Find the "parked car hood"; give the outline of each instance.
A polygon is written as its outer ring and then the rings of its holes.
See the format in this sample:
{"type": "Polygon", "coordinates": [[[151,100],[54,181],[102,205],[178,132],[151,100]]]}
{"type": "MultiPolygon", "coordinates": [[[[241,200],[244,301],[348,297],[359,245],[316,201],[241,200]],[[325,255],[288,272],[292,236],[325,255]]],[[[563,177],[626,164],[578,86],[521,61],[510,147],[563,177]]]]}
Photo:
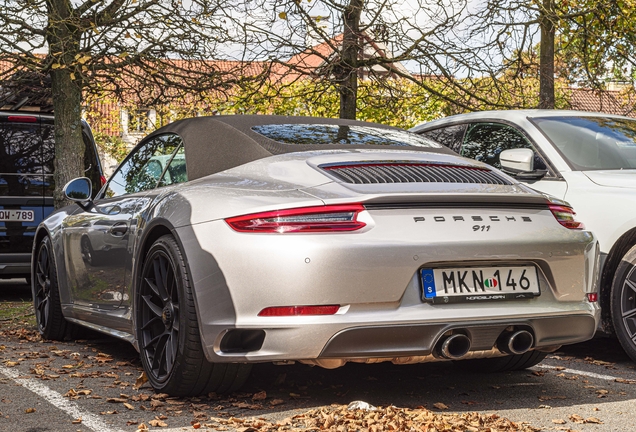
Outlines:
{"type": "Polygon", "coordinates": [[[631,188],[636,188],[636,170],[602,170],[598,171],[584,171],[584,174],[593,182],[601,186],[631,188]]]}

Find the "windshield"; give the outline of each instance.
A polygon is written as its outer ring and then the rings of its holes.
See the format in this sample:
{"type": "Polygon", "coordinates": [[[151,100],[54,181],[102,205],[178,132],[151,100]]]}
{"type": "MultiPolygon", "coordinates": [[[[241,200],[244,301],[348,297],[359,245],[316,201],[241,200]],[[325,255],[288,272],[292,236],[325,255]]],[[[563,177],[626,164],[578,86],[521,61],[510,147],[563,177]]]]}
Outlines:
{"type": "Polygon", "coordinates": [[[607,170],[636,169],[636,120],[606,117],[563,117],[532,118],[534,123],[552,142],[575,170],[607,170]]]}

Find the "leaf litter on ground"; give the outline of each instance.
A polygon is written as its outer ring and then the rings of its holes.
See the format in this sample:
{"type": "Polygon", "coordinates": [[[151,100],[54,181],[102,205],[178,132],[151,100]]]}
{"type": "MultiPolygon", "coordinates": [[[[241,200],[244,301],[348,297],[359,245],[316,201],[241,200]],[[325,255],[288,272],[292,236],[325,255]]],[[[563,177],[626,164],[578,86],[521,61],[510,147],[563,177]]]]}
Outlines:
{"type": "Polygon", "coordinates": [[[507,432],[535,432],[541,430],[523,422],[515,422],[496,414],[464,413],[438,413],[430,411],[422,407],[415,409],[398,408],[394,406],[382,407],[376,407],[376,412],[362,409],[349,410],[346,405],[332,405],[311,410],[304,413],[275,422],[270,422],[263,418],[244,419],[232,417],[228,419],[224,418],[212,417],[211,422],[203,425],[218,430],[225,430],[224,427],[232,428],[243,431],[267,432],[302,429],[343,431],[348,430],[366,430],[370,432],[409,430],[416,430],[424,432],[442,431],[449,432],[484,432],[488,431],[507,432]]]}

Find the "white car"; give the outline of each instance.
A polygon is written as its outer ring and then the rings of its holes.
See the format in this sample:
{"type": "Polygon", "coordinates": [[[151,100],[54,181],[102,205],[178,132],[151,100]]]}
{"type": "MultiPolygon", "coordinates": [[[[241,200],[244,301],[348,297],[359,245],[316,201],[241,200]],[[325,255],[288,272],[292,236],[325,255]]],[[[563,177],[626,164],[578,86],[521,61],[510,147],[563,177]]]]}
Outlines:
{"type": "Polygon", "coordinates": [[[615,333],[627,354],[636,362],[636,119],[599,113],[552,110],[511,110],[478,112],[453,116],[415,126],[411,131],[434,139],[464,156],[485,162],[499,168],[535,189],[553,195],[570,203],[577,213],[577,218],[598,237],[601,251],[599,281],[600,302],[602,309],[602,330],[615,333]]]}

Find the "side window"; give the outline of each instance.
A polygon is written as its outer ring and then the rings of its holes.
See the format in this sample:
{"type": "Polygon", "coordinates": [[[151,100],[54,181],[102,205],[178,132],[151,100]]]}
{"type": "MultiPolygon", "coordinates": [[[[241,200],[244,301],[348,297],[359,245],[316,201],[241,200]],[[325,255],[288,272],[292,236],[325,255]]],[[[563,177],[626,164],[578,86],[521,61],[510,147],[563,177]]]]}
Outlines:
{"type": "Polygon", "coordinates": [[[180,146],[170,161],[166,171],[165,171],[164,175],[159,184],[159,186],[169,186],[167,185],[182,183],[188,181],[184,147],[180,146]]]}
{"type": "Polygon", "coordinates": [[[120,166],[110,179],[105,195],[107,197],[112,197],[144,191],[156,187],[166,166],[171,159],[181,141],[180,139],[173,139],[174,135],[162,135],[145,142],[136,147],[133,151],[120,166]]]}
{"type": "Polygon", "coordinates": [[[424,132],[423,135],[440,143],[454,151],[459,153],[461,148],[462,142],[467,124],[461,124],[459,125],[454,125],[440,128],[424,132]]]}
{"type": "Polygon", "coordinates": [[[460,154],[465,157],[477,160],[491,165],[500,169],[501,165],[499,160],[499,156],[502,151],[510,149],[525,148],[531,149],[534,153],[534,169],[547,170],[546,164],[533,146],[519,131],[512,127],[507,125],[494,123],[480,123],[470,125],[465,135],[460,154]]]}

